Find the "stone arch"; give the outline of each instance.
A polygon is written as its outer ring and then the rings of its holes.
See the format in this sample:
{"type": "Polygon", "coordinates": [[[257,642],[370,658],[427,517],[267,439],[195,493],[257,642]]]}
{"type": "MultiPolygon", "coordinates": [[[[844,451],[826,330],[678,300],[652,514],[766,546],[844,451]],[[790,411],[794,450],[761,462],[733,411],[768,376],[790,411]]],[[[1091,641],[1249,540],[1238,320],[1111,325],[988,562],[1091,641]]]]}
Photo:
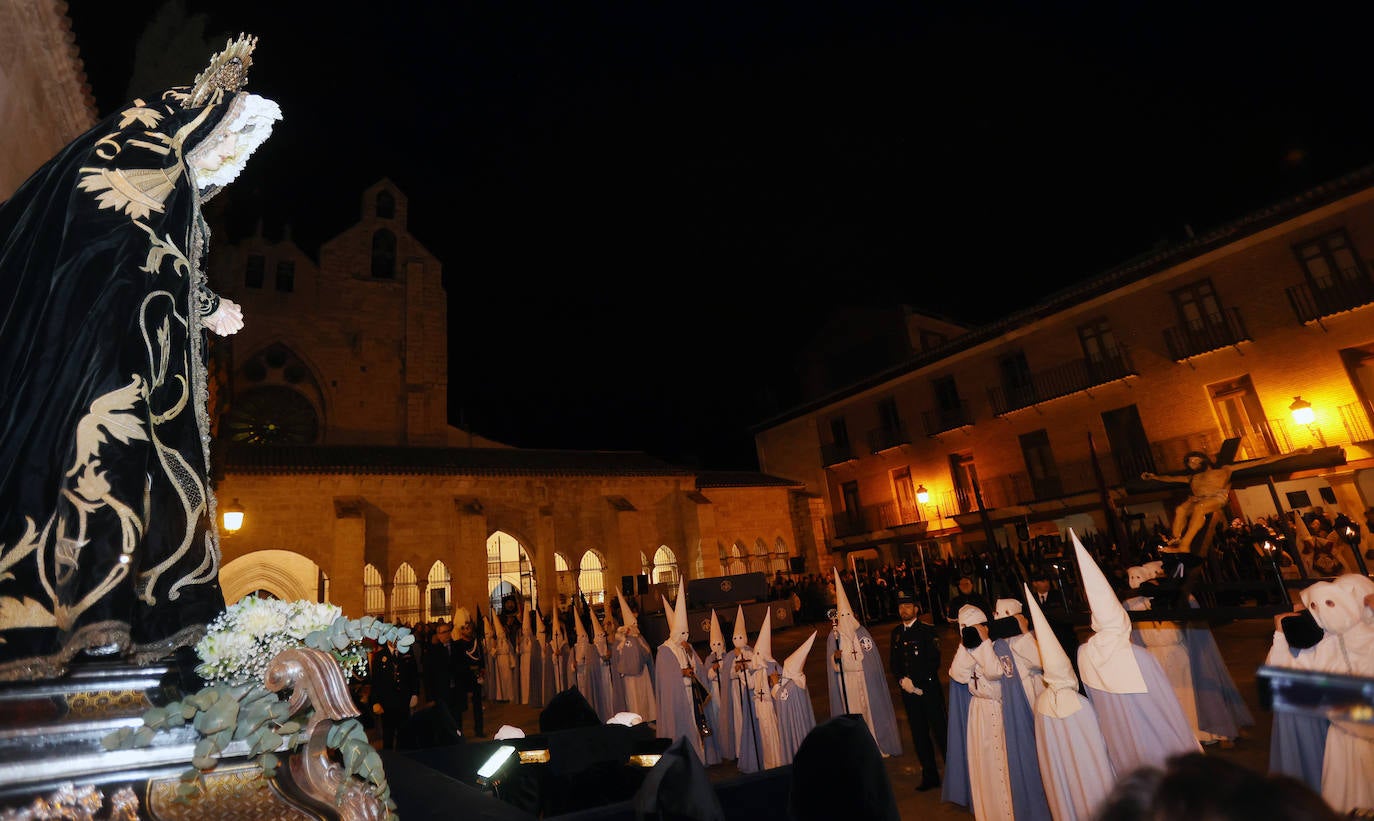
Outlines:
{"type": "Polygon", "coordinates": [[[721,553],[722,575],[732,575],[747,572],[746,552],[741,542],[735,541],[725,546],[721,553]]]}
{"type": "Polygon", "coordinates": [[[574,596],[577,590],[576,573],[564,552],[554,551],[554,564],[557,590],[559,598],[558,605],[564,608],[574,596]]]}
{"type": "Polygon", "coordinates": [[[418,579],[413,567],[407,562],[402,562],[393,575],[390,608],[390,619],[393,623],[415,625],[422,614],[418,579]]]}
{"type": "Polygon", "coordinates": [[[449,618],[453,615],[452,592],[452,579],[448,566],[441,560],[436,560],[431,566],[427,574],[423,598],[424,617],[426,621],[435,621],[442,618],[449,618]]]}
{"type": "Polygon", "coordinates": [[[779,536],[775,539],[773,548],[769,558],[770,563],[769,574],[771,578],[779,571],[785,576],[791,573],[790,557],[791,551],[783,537],[779,536]]]}
{"type": "Polygon", "coordinates": [[[664,543],[658,547],[654,554],[649,573],[650,584],[664,583],[676,586],[680,573],[677,555],[664,543]]]}
{"type": "Polygon", "coordinates": [[[769,570],[769,549],[763,538],[756,538],[753,547],[749,552],[748,557],[748,572],[761,572],[767,574],[769,570]]]}
{"type": "Polygon", "coordinates": [[[222,434],[232,440],[265,443],[315,444],[324,441],[327,424],[327,401],[319,369],[305,357],[283,341],[276,340],[249,354],[235,370],[234,383],[236,389],[221,425],[222,434]],[[291,426],[276,435],[267,426],[275,415],[284,415],[291,426]]]}
{"type": "Polygon", "coordinates": [[[579,588],[586,597],[588,602],[594,604],[605,603],[607,594],[606,577],[606,560],[604,554],[594,548],[587,548],[579,558],[577,579],[579,588]]]}
{"type": "Polygon", "coordinates": [[[386,599],[386,593],[382,575],[375,565],[369,563],[364,566],[363,574],[364,588],[364,613],[383,620],[387,614],[386,599]]]}
{"type": "Polygon", "coordinates": [[[526,601],[538,600],[539,584],[535,574],[533,558],[524,541],[505,529],[496,529],[487,538],[487,586],[489,602],[494,611],[501,612],[502,598],[513,593],[518,596],[522,607],[526,601]]]}
{"type": "Polygon", "coordinates": [[[305,600],[318,602],[322,572],[314,561],[298,553],[284,550],[269,549],[250,552],[225,564],[220,570],[220,583],[227,603],[234,603],[258,590],[266,590],[279,599],[286,601],[305,600]]]}

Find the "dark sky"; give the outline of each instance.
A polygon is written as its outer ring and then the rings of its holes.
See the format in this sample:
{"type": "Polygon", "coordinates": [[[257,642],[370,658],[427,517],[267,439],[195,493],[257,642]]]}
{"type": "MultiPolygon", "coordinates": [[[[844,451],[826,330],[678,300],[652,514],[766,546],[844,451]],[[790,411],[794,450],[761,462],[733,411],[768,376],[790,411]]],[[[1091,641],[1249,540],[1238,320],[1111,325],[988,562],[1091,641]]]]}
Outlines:
{"type": "MultiPolygon", "coordinates": [[[[1374,160],[1367,43],[1374,12],[1351,4],[842,2],[393,2],[354,18],[351,4],[186,1],[187,29],[210,43],[148,70],[153,89],[189,81],[231,32],[260,35],[249,89],[280,101],[285,118],[225,197],[242,226],[263,215],[270,236],[287,224],[308,253],[356,219],[359,192],[386,175],[411,197],[410,229],[444,263],[450,306],[452,422],[519,446],[643,450],[678,463],[717,469],[755,468],[750,426],[794,400],[792,352],[829,308],[844,303],[897,303],[978,324],[1195,229],[1201,231],[1374,160]]],[[[102,115],[126,100],[138,38],[162,4],[72,0],[70,13],[102,115]]]]}

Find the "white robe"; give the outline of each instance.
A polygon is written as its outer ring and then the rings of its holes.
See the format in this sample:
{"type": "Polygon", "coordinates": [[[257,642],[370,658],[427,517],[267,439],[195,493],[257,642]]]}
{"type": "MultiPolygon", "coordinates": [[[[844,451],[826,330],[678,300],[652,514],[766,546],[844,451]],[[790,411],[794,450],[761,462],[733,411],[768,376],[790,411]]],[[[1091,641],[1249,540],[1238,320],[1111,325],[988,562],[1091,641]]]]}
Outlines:
{"type": "Polygon", "coordinates": [[[977,821],[1015,821],[1005,733],[1002,714],[1002,667],[995,654],[992,641],[986,639],[973,652],[961,645],[957,649],[949,671],[949,680],[966,685],[972,697],[969,705],[966,738],[966,751],[971,791],[971,809],[977,821]]]}
{"type": "Polygon", "coordinates": [[[747,677],[761,749],[763,769],[769,769],[781,766],[786,763],[779,722],[772,691],[773,686],[769,680],[769,674],[780,672],[776,662],[762,660],[756,656],[753,662],[747,666],[747,677]]]}
{"type": "MultiPolygon", "coordinates": [[[[1159,663],[1182,708],[1193,735],[1200,741],[1208,742],[1216,739],[1213,735],[1200,729],[1190,661],[1183,631],[1176,623],[1163,621],[1135,621],[1133,628],[1141,643],[1159,663]]],[[[1150,599],[1146,597],[1134,597],[1123,602],[1127,609],[1137,611],[1151,609],[1150,599]]]]}
{"type": "MultiPolygon", "coordinates": [[[[1344,815],[1354,810],[1374,807],[1374,724],[1336,720],[1330,723],[1322,765],[1321,794],[1328,804],[1344,815]]],[[[1276,630],[1266,665],[1374,678],[1374,624],[1364,623],[1353,626],[1340,634],[1329,632],[1312,648],[1291,652],[1283,632],[1276,630]]]]}

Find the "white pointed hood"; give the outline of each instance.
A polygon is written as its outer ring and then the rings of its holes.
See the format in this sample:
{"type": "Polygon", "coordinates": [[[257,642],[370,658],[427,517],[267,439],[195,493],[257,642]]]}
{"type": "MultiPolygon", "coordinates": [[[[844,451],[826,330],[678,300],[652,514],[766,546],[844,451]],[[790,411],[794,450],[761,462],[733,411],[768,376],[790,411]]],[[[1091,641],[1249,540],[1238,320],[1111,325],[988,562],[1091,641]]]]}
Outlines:
{"type": "Polygon", "coordinates": [[[1074,546],[1084,590],[1091,612],[1091,624],[1094,634],[1079,648],[1079,671],[1085,685],[1107,692],[1119,694],[1148,692],[1130,641],[1131,622],[1126,610],[1102,571],[1070,527],[1069,533],[1074,546]]]}
{"type": "Polygon", "coordinates": [[[1374,608],[1364,604],[1366,597],[1374,594],[1374,581],[1367,576],[1357,573],[1347,573],[1333,579],[1333,583],[1342,588],[1352,595],[1354,599],[1363,606],[1363,620],[1367,623],[1374,623],[1374,608]]]}
{"type": "MultiPolygon", "coordinates": [[[[605,631],[601,620],[597,618],[595,612],[591,610],[589,604],[588,611],[588,619],[592,627],[594,639],[605,639],[605,631]]],[[[609,607],[606,611],[609,612],[609,607]]]]}
{"type": "Polygon", "coordinates": [[[539,611],[535,606],[532,613],[533,619],[533,635],[538,644],[542,645],[546,643],[545,630],[545,626],[539,611]]]}
{"type": "Polygon", "coordinates": [[[800,688],[806,689],[806,678],[803,671],[806,660],[819,632],[814,630],[811,635],[795,650],[787,657],[782,666],[783,670],[782,678],[794,680],[800,688]]]}
{"type": "Polygon", "coordinates": [[[638,626],[637,617],[629,606],[620,589],[616,587],[616,593],[619,605],[621,616],[621,626],[628,628],[638,626]]]}
{"type": "Polygon", "coordinates": [[[709,641],[712,652],[722,657],[726,651],[726,645],[719,619],[714,608],[711,611],[710,634],[709,641]]]}
{"type": "Polygon", "coordinates": [[[841,636],[852,646],[858,641],[857,631],[860,625],[849,602],[838,568],[833,568],[834,579],[836,592],[836,605],[838,628],[841,636]]]}
{"type": "Polygon", "coordinates": [[[490,622],[493,628],[492,634],[498,642],[508,638],[505,631],[505,627],[503,621],[499,618],[491,618],[490,622]]]}
{"type": "Polygon", "coordinates": [[[456,628],[472,621],[472,617],[466,608],[460,607],[455,610],[453,621],[453,626],[456,628]]]}
{"type": "Polygon", "coordinates": [[[674,609],[664,595],[660,594],[667,628],[667,634],[662,644],[670,647],[677,644],[678,640],[676,636],[675,619],[674,609]]]}
{"type": "Polygon", "coordinates": [[[771,607],[765,610],[765,616],[754,644],[755,659],[761,664],[767,661],[774,661],[771,650],[771,607]]]}
{"type": "Polygon", "coordinates": [[[1047,619],[1028,587],[1023,586],[1034,634],[1038,646],[1046,689],[1041,692],[1033,706],[1038,714],[1054,718],[1067,718],[1082,709],[1083,705],[1078,689],[1078,681],[1069,658],[1048,623],[1047,619]]]}
{"type": "Polygon", "coordinates": [[[737,612],[733,627],[732,641],[733,646],[737,648],[747,646],[748,642],[747,629],[742,605],[737,605],[737,612]]]}
{"type": "Polygon", "coordinates": [[[687,601],[685,593],[685,581],[680,577],[676,605],[671,622],[671,636],[678,641],[690,641],[690,626],[688,618],[687,601]]]}
{"type": "Polygon", "coordinates": [[[573,617],[575,634],[575,638],[578,643],[589,639],[587,630],[578,611],[577,607],[574,603],[571,607],[571,613],[573,617]]]}

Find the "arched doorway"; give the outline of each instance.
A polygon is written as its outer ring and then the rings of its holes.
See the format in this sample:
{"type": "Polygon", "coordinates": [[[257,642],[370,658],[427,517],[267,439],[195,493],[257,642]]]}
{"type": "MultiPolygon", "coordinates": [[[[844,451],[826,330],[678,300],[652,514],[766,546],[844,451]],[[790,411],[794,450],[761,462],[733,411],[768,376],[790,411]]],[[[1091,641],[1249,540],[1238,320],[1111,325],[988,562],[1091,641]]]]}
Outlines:
{"type": "Polygon", "coordinates": [[[311,601],[326,601],[324,575],[318,565],[310,559],[294,552],[274,549],[254,551],[225,564],[220,570],[220,583],[227,603],[236,603],[246,596],[264,591],[272,597],[286,601],[304,600],[311,601]]]}

